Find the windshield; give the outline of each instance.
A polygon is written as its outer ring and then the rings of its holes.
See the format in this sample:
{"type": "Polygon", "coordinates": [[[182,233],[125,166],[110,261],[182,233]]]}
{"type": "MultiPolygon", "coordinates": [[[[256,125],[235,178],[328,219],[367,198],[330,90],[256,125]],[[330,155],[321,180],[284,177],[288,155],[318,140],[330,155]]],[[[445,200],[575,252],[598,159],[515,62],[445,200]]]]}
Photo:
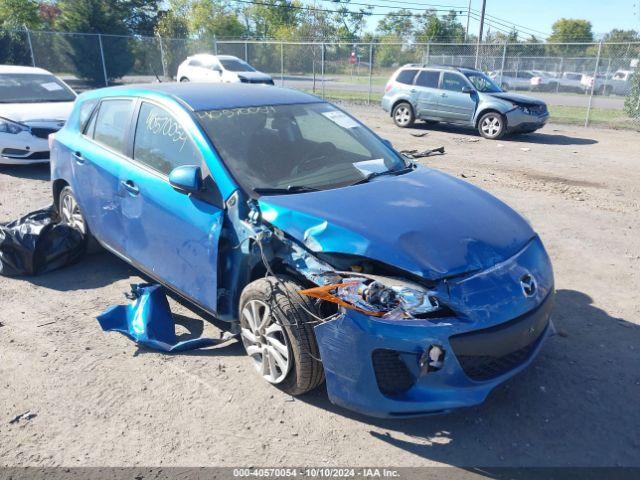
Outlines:
{"type": "Polygon", "coordinates": [[[42,74],[0,74],[0,103],[33,103],[56,102],[71,102],[75,100],[75,94],[65,85],[58,79],[52,75],[42,74]]]}
{"type": "Polygon", "coordinates": [[[484,74],[480,72],[466,72],[465,74],[467,77],[478,91],[488,93],[497,93],[502,91],[491,79],[484,74]]]}
{"type": "Polygon", "coordinates": [[[235,72],[253,72],[256,70],[246,63],[240,60],[230,59],[220,59],[219,61],[223,66],[225,70],[235,72]]]}
{"type": "Polygon", "coordinates": [[[285,105],[253,107],[197,112],[197,117],[234,177],[246,191],[295,188],[300,189],[325,189],[349,185],[363,180],[372,174],[400,170],[406,166],[404,160],[361,124],[328,103],[285,105]]]}

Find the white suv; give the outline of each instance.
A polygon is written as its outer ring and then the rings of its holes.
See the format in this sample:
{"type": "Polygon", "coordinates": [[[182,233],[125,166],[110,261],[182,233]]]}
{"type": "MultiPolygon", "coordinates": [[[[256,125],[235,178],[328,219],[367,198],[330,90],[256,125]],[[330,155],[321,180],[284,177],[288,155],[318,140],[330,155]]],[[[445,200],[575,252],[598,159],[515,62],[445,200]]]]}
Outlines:
{"type": "Polygon", "coordinates": [[[274,85],[272,77],[267,74],[257,71],[246,62],[234,56],[226,55],[197,54],[189,57],[179,65],[177,73],[177,81],[184,82],[239,83],[253,83],[274,85]]]}

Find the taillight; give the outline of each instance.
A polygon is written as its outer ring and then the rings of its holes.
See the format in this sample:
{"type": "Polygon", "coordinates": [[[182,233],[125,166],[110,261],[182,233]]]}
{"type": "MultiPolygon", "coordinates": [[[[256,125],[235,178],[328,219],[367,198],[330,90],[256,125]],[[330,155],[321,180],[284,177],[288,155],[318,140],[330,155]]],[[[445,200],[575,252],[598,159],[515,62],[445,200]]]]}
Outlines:
{"type": "Polygon", "coordinates": [[[53,134],[49,134],[48,138],[48,142],[49,150],[52,150],[53,145],[55,137],[55,134],[51,133],[53,134]]]}
{"type": "Polygon", "coordinates": [[[386,84],[385,89],[385,93],[389,92],[392,88],[393,86],[392,82],[390,82],[386,84]]]}

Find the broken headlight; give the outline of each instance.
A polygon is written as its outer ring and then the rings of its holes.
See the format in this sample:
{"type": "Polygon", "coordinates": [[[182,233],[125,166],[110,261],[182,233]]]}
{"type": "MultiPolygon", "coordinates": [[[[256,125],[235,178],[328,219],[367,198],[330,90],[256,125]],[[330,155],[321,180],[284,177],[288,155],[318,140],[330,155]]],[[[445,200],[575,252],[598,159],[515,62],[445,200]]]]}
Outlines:
{"type": "Polygon", "coordinates": [[[435,294],[419,285],[398,279],[378,276],[346,277],[341,283],[326,285],[301,291],[302,294],[338,304],[344,307],[372,316],[394,319],[410,318],[423,314],[434,312],[442,308],[435,294]]]}

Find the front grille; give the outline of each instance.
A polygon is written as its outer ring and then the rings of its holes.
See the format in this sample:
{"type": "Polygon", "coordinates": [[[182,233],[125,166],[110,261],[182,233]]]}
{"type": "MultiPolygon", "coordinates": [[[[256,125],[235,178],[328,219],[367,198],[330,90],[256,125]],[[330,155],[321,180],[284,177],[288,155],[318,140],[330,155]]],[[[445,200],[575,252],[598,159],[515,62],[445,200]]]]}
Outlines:
{"type": "Polygon", "coordinates": [[[533,341],[533,343],[506,355],[499,357],[494,357],[486,355],[482,356],[465,355],[457,356],[458,360],[467,376],[476,381],[485,381],[499,376],[515,368],[525,362],[538,343],[533,341]]]}
{"type": "Polygon", "coordinates": [[[263,84],[274,85],[274,84],[273,80],[269,79],[251,79],[241,78],[241,83],[259,84],[263,84]]]}
{"type": "Polygon", "coordinates": [[[10,148],[4,148],[2,151],[2,155],[16,157],[14,156],[23,157],[31,152],[27,150],[10,148]]]}
{"type": "Polygon", "coordinates": [[[386,349],[377,349],[372,352],[372,361],[376,379],[379,390],[385,395],[393,396],[403,393],[412,387],[415,383],[415,379],[400,356],[398,351],[386,349]]]}
{"type": "Polygon", "coordinates": [[[2,150],[2,155],[9,158],[24,160],[42,160],[49,159],[49,151],[44,151],[34,152],[29,155],[29,151],[18,149],[6,148],[2,150]]]}
{"type": "Polygon", "coordinates": [[[486,381],[504,374],[525,362],[542,339],[549,322],[550,314],[553,304],[553,297],[551,294],[542,304],[535,309],[510,321],[488,328],[451,336],[449,340],[454,353],[466,375],[470,378],[477,381],[486,381]]]}
{"type": "Polygon", "coordinates": [[[547,112],[547,108],[546,105],[533,105],[528,109],[534,114],[540,115],[547,112]]]}
{"type": "Polygon", "coordinates": [[[60,129],[54,128],[50,128],[32,127],[31,130],[32,135],[33,135],[39,138],[46,139],[47,139],[50,134],[56,132],[60,129]]]}

